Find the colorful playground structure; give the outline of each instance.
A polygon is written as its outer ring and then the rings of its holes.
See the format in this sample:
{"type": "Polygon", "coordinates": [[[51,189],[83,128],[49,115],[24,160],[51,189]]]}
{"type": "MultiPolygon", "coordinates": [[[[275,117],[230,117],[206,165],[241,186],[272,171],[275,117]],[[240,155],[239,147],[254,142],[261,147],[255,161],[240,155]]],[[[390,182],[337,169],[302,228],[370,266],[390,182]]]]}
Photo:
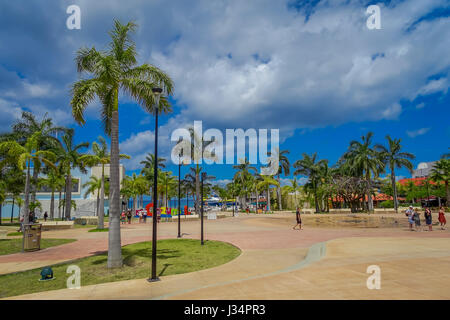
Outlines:
{"type": "MultiPolygon", "coordinates": [[[[162,218],[169,218],[174,216],[178,216],[178,209],[176,208],[165,207],[161,207],[157,209],[157,214],[162,218]]],[[[148,217],[152,217],[153,215],[153,203],[150,203],[146,205],[145,209],[148,217]]],[[[191,213],[188,209],[188,205],[185,205],[181,213],[182,217],[184,215],[191,215],[191,213]]],[[[135,213],[138,214],[138,212],[135,213]]]]}

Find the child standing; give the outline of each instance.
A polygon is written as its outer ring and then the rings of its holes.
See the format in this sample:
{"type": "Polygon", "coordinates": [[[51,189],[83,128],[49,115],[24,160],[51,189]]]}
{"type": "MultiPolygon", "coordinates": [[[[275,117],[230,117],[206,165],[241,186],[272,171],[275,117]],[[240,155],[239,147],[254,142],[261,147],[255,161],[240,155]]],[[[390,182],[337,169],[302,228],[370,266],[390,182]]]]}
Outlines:
{"type": "Polygon", "coordinates": [[[444,230],[445,230],[446,220],[445,214],[443,206],[441,206],[439,211],[439,215],[438,219],[441,225],[441,229],[444,230]]]}

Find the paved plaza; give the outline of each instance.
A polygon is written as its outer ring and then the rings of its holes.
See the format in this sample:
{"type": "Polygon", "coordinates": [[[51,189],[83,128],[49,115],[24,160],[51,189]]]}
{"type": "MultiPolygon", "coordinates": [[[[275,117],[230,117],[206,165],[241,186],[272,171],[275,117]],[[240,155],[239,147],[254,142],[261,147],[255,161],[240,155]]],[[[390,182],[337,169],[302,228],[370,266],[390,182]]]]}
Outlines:
{"type": "MultiPolygon", "coordinates": [[[[242,252],[239,257],[223,265],[213,268],[185,274],[162,276],[160,282],[150,283],[143,279],[131,280],[87,286],[77,290],[64,289],[13,297],[8,299],[309,299],[450,299],[450,231],[434,227],[434,231],[411,232],[403,226],[394,228],[321,227],[305,225],[303,230],[291,230],[296,218],[290,212],[271,215],[244,215],[215,220],[205,220],[206,239],[228,242],[240,248],[242,252]],[[368,290],[366,283],[368,278],[367,266],[378,265],[381,271],[381,289],[368,290]]],[[[76,242],[35,252],[0,256],[0,274],[32,269],[96,254],[107,250],[107,233],[88,233],[86,228],[44,232],[44,238],[76,238],[76,242]]],[[[122,245],[151,240],[151,223],[136,224],[122,226],[122,245]]],[[[200,221],[182,221],[183,238],[200,239],[200,221]]],[[[177,238],[177,223],[159,223],[158,228],[158,239],[177,238]]],[[[398,214],[399,220],[405,220],[404,215],[398,214]]]]}

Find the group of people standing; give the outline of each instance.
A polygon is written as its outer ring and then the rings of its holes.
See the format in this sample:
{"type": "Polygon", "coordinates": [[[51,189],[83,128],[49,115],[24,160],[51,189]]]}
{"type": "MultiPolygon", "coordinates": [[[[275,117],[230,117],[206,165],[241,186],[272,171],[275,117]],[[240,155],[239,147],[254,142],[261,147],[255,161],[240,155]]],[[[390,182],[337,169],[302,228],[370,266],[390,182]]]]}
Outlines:
{"type": "MultiPolygon", "coordinates": [[[[122,224],[127,224],[125,223],[131,224],[132,216],[132,211],[133,210],[129,209],[126,211],[122,211],[120,220],[122,224]]],[[[140,210],[138,214],[139,218],[139,223],[146,223],[147,217],[147,212],[144,210],[140,210]]]]}
{"type": "Polygon", "coordinates": [[[131,225],[132,214],[131,209],[126,210],[128,211],[122,211],[120,219],[121,220],[121,224],[126,224],[127,221],[129,225],[130,223],[131,225]]]}
{"type": "MultiPolygon", "coordinates": [[[[417,230],[418,231],[422,231],[420,213],[417,208],[414,209],[412,205],[406,210],[405,215],[407,216],[411,231],[417,230]],[[412,227],[415,226],[415,229],[412,227]]],[[[424,214],[425,222],[428,227],[428,231],[432,231],[432,214],[430,208],[426,208],[424,214]]],[[[441,206],[439,210],[438,216],[438,220],[440,224],[442,230],[445,230],[446,221],[444,208],[441,206]]]]}

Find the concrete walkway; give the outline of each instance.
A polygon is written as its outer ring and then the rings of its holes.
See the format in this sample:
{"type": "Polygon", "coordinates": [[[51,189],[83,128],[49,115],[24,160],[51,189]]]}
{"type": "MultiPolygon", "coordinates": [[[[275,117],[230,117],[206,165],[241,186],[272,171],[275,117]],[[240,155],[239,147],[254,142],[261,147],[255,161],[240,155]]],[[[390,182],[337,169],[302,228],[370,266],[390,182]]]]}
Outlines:
{"type": "MultiPolygon", "coordinates": [[[[398,299],[450,299],[450,276],[446,274],[450,266],[450,231],[436,229],[432,232],[412,232],[403,228],[381,229],[340,228],[328,229],[306,227],[303,231],[292,230],[292,220],[285,215],[266,216],[244,216],[205,222],[206,239],[227,241],[241,248],[242,254],[231,262],[214,268],[181,275],[163,276],[160,282],[148,283],[145,278],[83,287],[78,290],[57,290],[11,298],[18,299],[398,299]],[[366,272],[368,266],[376,264],[381,268],[381,290],[367,290],[366,281],[369,276],[366,272]]],[[[28,254],[18,254],[0,257],[0,272],[14,269],[14,263],[22,270],[40,262],[45,263],[53,259],[68,260],[106,250],[107,233],[88,233],[83,229],[74,229],[72,234],[78,241],[64,246],[51,248],[38,252],[32,257],[28,254]]],[[[122,231],[122,244],[150,240],[151,224],[143,225],[125,225],[122,231]]],[[[158,227],[159,238],[175,238],[177,223],[161,223],[158,227]]],[[[182,229],[185,238],[199,238],[199,222],[183,222],[182,229]]],[[[46,232],[45,237],[68,237],[64,231],[46,232]]]]}

